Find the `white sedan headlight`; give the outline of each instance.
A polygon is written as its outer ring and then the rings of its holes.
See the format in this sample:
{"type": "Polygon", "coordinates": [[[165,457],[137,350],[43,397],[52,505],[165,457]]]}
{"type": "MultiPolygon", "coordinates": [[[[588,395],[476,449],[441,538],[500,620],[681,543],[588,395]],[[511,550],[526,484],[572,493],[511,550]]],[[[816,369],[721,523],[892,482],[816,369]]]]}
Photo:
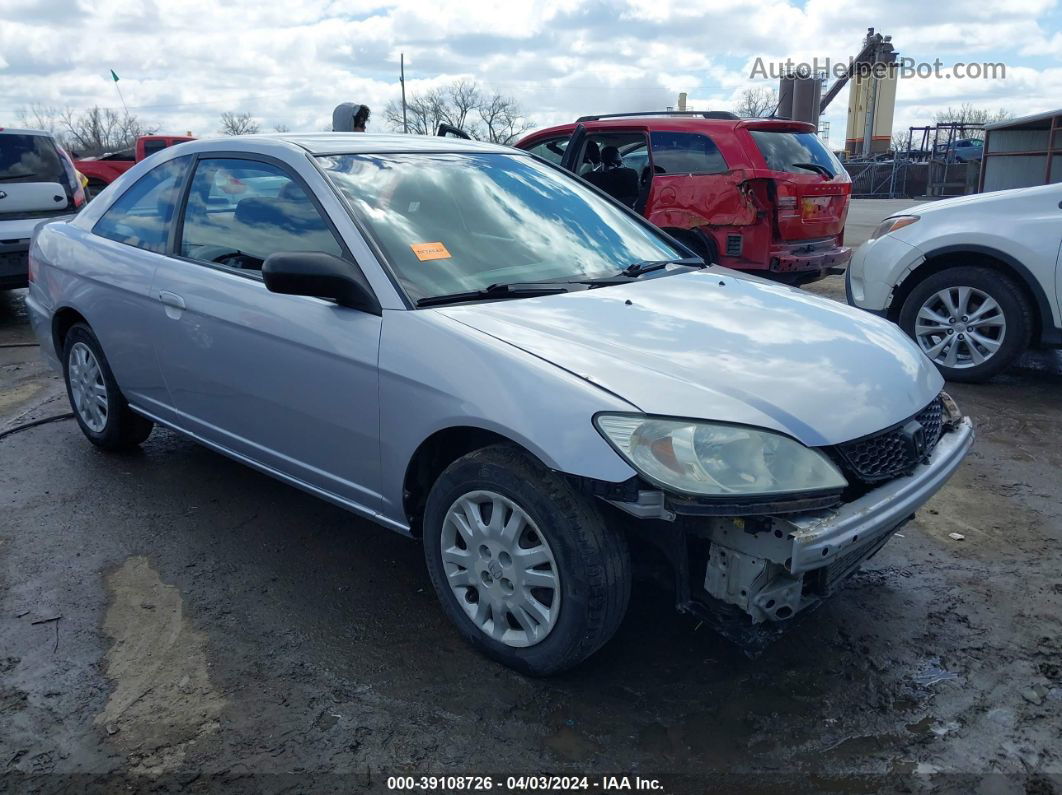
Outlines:
{"type": "Polygon", "coordinates": [[[884,219],[870,236],[870,240],[875,240],[889,233],[910,225],[920,220],[920,216],[910,215],[900,215],[884,219]]]}
{"type": "Polygon", "coordinates": [[[599,414],[594,419],[596,427],[621,455],[644,477],[662,488],[690,495],[710,497],[737,496],[766,496],[842,490],[848,484],[841,472],[825,455],[781,434],[738,425],[619,414],[599,414]]]}

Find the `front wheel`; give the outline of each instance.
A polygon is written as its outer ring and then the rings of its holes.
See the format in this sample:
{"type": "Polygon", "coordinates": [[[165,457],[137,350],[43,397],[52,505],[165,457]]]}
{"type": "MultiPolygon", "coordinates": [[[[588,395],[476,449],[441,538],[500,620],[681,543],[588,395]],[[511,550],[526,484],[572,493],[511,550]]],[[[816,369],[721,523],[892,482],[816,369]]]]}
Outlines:
{"type": "Polygon", "coordinates": [[[518,448],[501,445],[477,450],[457,460],[442,473],[430,492],[424,515],[424,548],[428,571],[445,613],[467,641],[491,658],[530,675],[546,675],[572,667],[596,651],[614,634],[625,612],[630,594],[630,563],[624,537],[606,526],[596,507],[564,479],[518,448]]]}
{"type": "Polygon", "coordinates": [[[133,448],[146,440],[153,428],[152,422],[132,412],[119,389],[97,338],[87,324],[77,323],[69,330],[65,339],[63,356],[64,374],[69,400],[80,429],[92,443],[104,450],[120,450],[133,448]]]}
{"type": "Polygon", "coordinates": [[[898,323],[934,363],[947,381],[978,382],[994,376],[1014,361],[1028,346],[1032,325],[1031,311],[1023,294],[1010,277],[990,268],[973,266],[950,268],[929,276],[915,287],[903,302],[898,323]]]}

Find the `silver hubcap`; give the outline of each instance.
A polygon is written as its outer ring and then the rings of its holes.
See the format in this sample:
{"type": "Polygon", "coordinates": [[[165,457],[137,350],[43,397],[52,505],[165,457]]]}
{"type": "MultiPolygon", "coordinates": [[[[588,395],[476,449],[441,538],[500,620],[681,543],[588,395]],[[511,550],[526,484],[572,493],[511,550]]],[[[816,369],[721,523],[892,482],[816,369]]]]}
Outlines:
{"type": "Polygon", "coordinates": [[[83,343],[79,342],[72,347],[68,364],[68,376],[75,409],[83,422],[91,431],[99,433],[106,427],[108,412],[107,391],[99,364],[91,349],[83,343]]]}
{"type": "Polygon", "coordinates": [[[561,595],[558,568],[551,549],[533,521],[517,504],[502,495],[488,491],[474,491],[461,496],[451,506],[443,522],[441,541],[443,566],[450,587],[458,602],[479,629],[493,639],[512,647],[528,647],[541,642],[555,625],[559,615],[561,595]]]}
{"type": "Polygon", "coordinates": [[[992,357],[1002,345],[1006,330],[1006,319],[997,301],[983,291],[972,287],[958,286],[942,290],[929,297],[921,307],[916,318],[915,337],[923,351],[936,364],[956,369],[963,369],[980,365],[992,357]]]}

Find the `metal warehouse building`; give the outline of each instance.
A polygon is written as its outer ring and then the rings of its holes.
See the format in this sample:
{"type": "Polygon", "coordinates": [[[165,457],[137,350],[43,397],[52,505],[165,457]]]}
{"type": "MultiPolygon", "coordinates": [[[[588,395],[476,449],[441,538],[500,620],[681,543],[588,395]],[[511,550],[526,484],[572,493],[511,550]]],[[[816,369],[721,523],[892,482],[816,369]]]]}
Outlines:
{"type": "Polygon", "coordinates": [[[992,191],[1062,182],[1062,108],[1053,111],[991,124],[985,126],[985,145],[979,181],[979,191],[992,191]]]}

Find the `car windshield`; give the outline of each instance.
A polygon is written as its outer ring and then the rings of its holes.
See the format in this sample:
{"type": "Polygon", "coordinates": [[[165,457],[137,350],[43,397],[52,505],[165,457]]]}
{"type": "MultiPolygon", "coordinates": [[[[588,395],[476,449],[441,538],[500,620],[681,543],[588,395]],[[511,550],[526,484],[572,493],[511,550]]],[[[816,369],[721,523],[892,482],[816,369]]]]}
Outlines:
{"type": "Polygon", "coordinates": [[[823,167],[835,176],[843,171],[843,166],[815,133],[801,133],[778,131],[751,130],[750,133],[770,170],[793,173],[809,173],[808,165],[823,167]]]}
{"type": "Polygon", "coordinates": [[[58,153],[51,139],[44,135],[0,134],[0,181],[9,182],[56,182],[63,184],[67,181],[58,153]]]}
{"type": "Polygon", "coordinates": [[[530,282],[576,280],[612,275],[635,262],[669,260],[685,256],[621,209],[575,179],[529,156],[487,153],[402,154],[321,156],[321,165],[384,252],[399,281],[413,300],[482,289],[492,285],[530,282]]]}

